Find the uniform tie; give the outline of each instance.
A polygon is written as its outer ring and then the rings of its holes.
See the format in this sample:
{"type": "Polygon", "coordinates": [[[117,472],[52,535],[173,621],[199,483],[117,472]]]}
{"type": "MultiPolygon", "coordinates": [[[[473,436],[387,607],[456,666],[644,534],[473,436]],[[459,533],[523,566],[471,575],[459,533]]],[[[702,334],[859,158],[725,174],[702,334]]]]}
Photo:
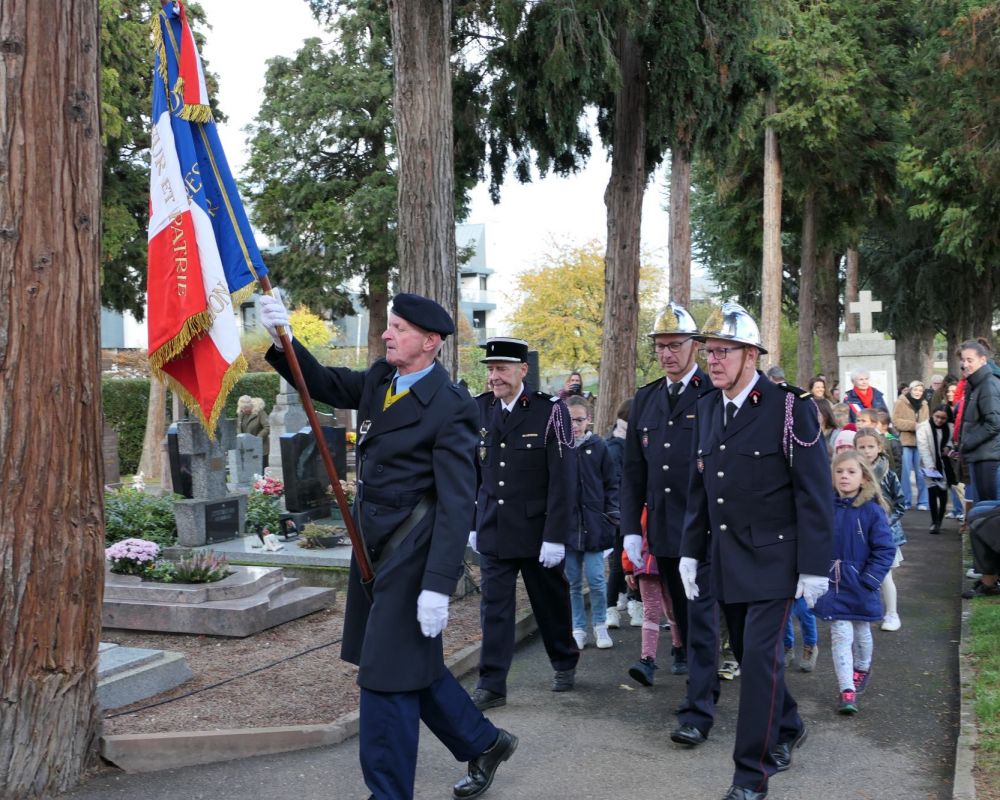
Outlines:
{"type": "Polygon", "coordinates": [[[510,414],[510,409],[503,408],[501,412],[502,422],[506,423],[510,414]]]}
{"type": "Polygon", "coordinates": [[[668,399],[671,410],[675,408],[679,396],[683,387],[681,382],[677,381],[670,385],[668,392],[668,399]]]}
{"type": "Polygon", "coordinates": [[[725,408],[726,412],[725,427],[729,428],[728,427],[732,421],[737,411],[737,406],[733,401],[728,401],[725,408]]]}

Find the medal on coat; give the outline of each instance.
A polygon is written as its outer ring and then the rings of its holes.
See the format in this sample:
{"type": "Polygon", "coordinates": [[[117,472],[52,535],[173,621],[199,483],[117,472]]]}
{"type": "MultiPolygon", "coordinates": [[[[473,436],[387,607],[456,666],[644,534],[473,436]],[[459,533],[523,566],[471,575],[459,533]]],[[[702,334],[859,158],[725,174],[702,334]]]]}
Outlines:
{"type": "Polygon", "coordinates": [[[704,473],[704,461],[700,456],[696,460],[696,466],[699,473],[704,473]]]}
{"type": "Polygon", "coordinates": [[[372,424],[372,420],[364,420],[360,425],[358,429],[358,443],[360,444],[363,440],[365,436],[368,432],[372,424]]]}
{"type": "Polygon", "coordinates": [[[646,428],[644,430],[642,437],[642,444],[644,448],[647,448],[649,444],[649,436],[646,428]]]}
{"type": "Polygon", "coordinates": [[[481,434],[481,440],[479,444],[480,445],[478,450],[481,463],[485,463],[487,453],[487,449],[485,445],[485,439],[488,432],[486,428],[481,428],[480,432],[481,434]]]}

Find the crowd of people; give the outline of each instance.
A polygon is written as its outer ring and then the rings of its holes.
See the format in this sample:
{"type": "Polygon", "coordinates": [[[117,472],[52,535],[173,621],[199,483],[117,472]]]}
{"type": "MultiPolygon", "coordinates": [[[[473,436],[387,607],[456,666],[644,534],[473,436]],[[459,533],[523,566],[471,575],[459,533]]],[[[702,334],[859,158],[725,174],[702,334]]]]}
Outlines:
{"type": "MultiPolygon", "coordinates": [[[[664,376],[635,392],[604,437],[592,430],[591,400],[574,372],[556,397],[526,385],[528,342],[497,336],[484,345],[489,390],[474,398],[450,381],[435,357],[455,323],[441,305],[406,294],[395,297],[385,334],[386,356],[364,371],[323,367],[292,338],[311,395],[335,406],[358,409],[358,493],[353,512],[376,575],[367,587],[352,562],[342,658],[361,667],[360,763],[373,799],[412,798],[418,725],[421,719],[468,769],[452,791],[455,798],[476,798],[488,790],[501,764],[514,754],[518,737],[492,725],[483,712],[506,704],[514,647],[517,578],[523,581],[552,668],[551,691],[573,691],[581,650],[614,647],[608,631],[628,621],[642,628],[640,653],[627,674],[641,686],[654,686],[660,631],[670,628],[672,674],[685,677],[685,692],[670,739],[681,747],[696,748],[711,735],[721,679],[740,676],[732,778],[723,800],[761,800],[773,775],[788,769],[809,731],[785,682],[785,670],[796,664],[794,617],[803,641],[798,668],[811,673],[821,652],[817,619],[828,621],[839,713],[855,714],[873,671],[873,622],[889,633],[902,626],[892,571],[903,563],[903,516],[911,507],[931,512],[930,534],[939,534],[946,516],[961,518],[974,500],[983,501],[969,517],[979,579],[969,594],[996,594],[1000,502],[996,497],[1000,456],[1000,379],[982,342],[966,342],[961,349],[963,378],[938,377],[901,386],[892,408],[864,370],[855,370],[841,402],[836,384],[819,374],[803,390],[789,384],[780,369],[758,370],[763,348],[755,320],[736,303],[722,303],[700,328],[684,307],[670,302],[648,334],[664,376]],[[441,638],[466,543],[480,555],[482,644],[476,687],[466,694],[443,664],[441,638]]],[[[277,331],[289,328],[287,311],[278,299],[264,298],[261,318],[276,343],[266,358],[286,378],[291,373],[277,331]]]]}

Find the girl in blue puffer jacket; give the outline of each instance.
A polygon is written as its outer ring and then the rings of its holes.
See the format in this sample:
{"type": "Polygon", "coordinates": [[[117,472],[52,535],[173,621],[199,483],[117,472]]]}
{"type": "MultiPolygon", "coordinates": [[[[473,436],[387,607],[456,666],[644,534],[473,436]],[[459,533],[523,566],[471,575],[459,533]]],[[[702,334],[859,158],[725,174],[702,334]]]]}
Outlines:
{"type": "Polygon", "coordinates": [[[882,497],[878,483],[864,459],[856,450],[836,454],[832,467],[835,496],[834,544],[829,591],[817,601],[814,611],[817,616],[831,621],[831,652],[840,689],[839,713],[852,714],[858,711],[857,696],[866,689],[871,667],[873,646],[870,623],[883,620],[880,587],[893,562],[896,550],[887,518],[888,507],[882,497]]]}

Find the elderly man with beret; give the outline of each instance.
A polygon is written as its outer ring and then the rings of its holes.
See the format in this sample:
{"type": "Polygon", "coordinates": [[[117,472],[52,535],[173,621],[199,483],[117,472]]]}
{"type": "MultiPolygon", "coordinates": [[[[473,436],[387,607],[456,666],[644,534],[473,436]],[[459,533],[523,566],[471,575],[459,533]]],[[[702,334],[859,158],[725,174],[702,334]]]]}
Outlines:
{"type": "MultiPolygon", "coordinates": [[[[357,475],[358,491],[352,513],[376,570],[370,598],[362,588],[356,561],[351,562],[341,658],[359,666],[360,706],[360,758],[365,781],[375,800],[408,800],[413,797],[419,727],[422,720],[460,762],[468,762],[468,775],[454,786],[453,795],[459,800],[481,796],[490,786],[499,765],[513,754],[518,740],[486,719],[444,664],[441,634],[447,622],[449,599],[462,573],[469,512],[474,503],[476,474],[473,458],[477,441],[477,408],[467,392],[453,384],[437,358],[443,339],[455,331],[454,321],[440,304],[412,293],[395,296],[383,337],[387,354],[362,371],[324,367],[297,341],[291,340],[311,396],[334,407],[358,409],[357,475]]],[[[276,344],[266,354],[267,361],[289,381],[292,377],[276,330],[280,325],[291,335],[287,311],[278,298],[262,297],[261,319],[276,344]]]]}

